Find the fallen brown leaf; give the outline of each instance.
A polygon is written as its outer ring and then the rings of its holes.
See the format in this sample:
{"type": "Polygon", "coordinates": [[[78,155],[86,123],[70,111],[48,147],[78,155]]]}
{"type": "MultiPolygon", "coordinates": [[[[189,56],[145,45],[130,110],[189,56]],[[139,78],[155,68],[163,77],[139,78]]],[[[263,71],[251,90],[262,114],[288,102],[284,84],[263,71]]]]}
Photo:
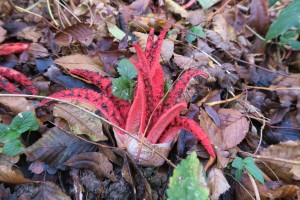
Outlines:
{"type": "Polygon", "coordinates": [[[34,112],[34,110],[35,110],[33,106],[26,98],[22,97],[0,97],[0,104],[7,109],[10,110],[15,113],[19,113],[25,111],[30,111],[34,112]]]}
{"type": "Polygon", "coordinates": [[[210,199],[214,200],[218,200],[221,194],[225,193],[230,187],[223,173],[223,171],[217,168],[214,168],[210,170],[207,177],[207,180],[211,193],[210,199]]]}

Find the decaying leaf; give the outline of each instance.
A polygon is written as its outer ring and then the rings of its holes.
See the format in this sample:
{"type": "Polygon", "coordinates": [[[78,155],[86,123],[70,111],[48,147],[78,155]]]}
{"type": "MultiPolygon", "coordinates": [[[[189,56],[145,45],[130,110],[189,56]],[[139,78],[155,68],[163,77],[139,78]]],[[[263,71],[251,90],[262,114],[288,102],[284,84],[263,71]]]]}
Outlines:
{"type": "Polygon", "coordinates": [[[133,192],[136,199],[136,186],[135,184],[133,175],[131,171],[130,164],[126,155],[127,154],[123,154],[124,156],[123,155],[124,160],[122,170],[122,175],[125,180],[130,184],[133,189],[133,192]]]}
{"type": "Polygon", "coordinates": [[[249,123],[247,120],[239,111],[231,109],[218,109],[218,114],[221,120],[221,125],[222,135],[224,147],[225,149],[229,149],[234,147],[238,145],[245,137],[248,132],[249,128],[249,123]]]}
{"type": "Polygon", "coordinates": [[[68,46],[73,42],[77,41],[86,46],[89,46],[91,43],[93,39],[93,35],[92,28],[87,24],[81,23],[79,23],[68,27],[61,32],[58,33],[55,37],[56,44],[60,45],[61,46],[68,46]]]}
{"type": "Polygon", "coordinates": [[[225,193],[230,187],[222,171],[223,170],[221,170],[217,168],[214,168],[210,170],[208,174],[207,180],[211,193],[210,199],[214,200],[218,200],[221,194],[225,193]]]}
{"type": "Polygon", "coordinates": [[[31,146],[26,149],[25,152],[28,161],[32,162],[38,160],[36,161],[41,161],[45,163],[49,166],[51,170],[50,172],[55,173],[57,168],[63,170],[67,167],[63,164],[73,156],[83,152],[86,152],[95,150],[95,146],[85,142],[73,136],[67,134],[63,131],[55,127],[48,130],[43,136],[43,137],[36,142],[31,146]]]}
{"type": "Polygon", "coordinates": [[[267,33],[269,25],[269,14],[268,16],[269,1],[261,0],[252,0],[250,4],[250,13],[249,24],[260,34],[264,35],[267,33]]]}
{"type": "Polygon", "coordinates": [[[222,38],[225,43],[230,43],[232,41],[236,41],[236,34],[235,30],[226,20],[222,15],[216,15],[213,20],[213,23],[214,31],[218,33],[222,38]]]}
{"type": "MultiPolygon", "coordinates": [[[[269,156],[274,158],[278,158],[285,159],[290,161],[292,160],[300,162],[300,140],[294,141],[290,140],[286,142],[282,142],[276,145],[272,145],[268,148],[264,149],[260,152],[260,155],[265,156],[269,156]]],[[[294,183],[292,182],[296,180],[299,181],[300,179],[300,167],[299,165],[295,165],[289,164],[282,162],[268,160],[266,163],[280,179],[285,181],[288,183],[294,183]]],[[[269,176],[273,177],[274,175],[264,165],[260,165],[264,168],[265,168],[264,172],[268,174],[269,176]]]]}
{"type": "Polygon", "coordinates": [[[36,194],[33,199],[34,200],[42,200],[40,199],[47,200],[71,200],[71,198],[62,191],[60,187],[52,182],[42,182],[39,186],[38,192],[36,194]]]}
{"type": "Polygon", "coordinates": [[[200,66],[199,63],[198,63],[192,58],[184,56],[177,54],[174,53],[174,63],[176,63],[180,68],[185,69],[191,69],[191,68],[200,66]]]}
{"type": "Polygon", "coordinates": [[[0,164],[0,182],[14,184],[16,184],[26,183],[33,182],[29,179],[25,178],[21,170],[14,166],[13,165],[15,164],[7,161],[2,161],[1,159],[0,164]]]}
{"type": "Polygon", "coordinates": [[[104,73],[102,70],[101,66],[103,66],[103,64],[101,60],[97,57],[93,58],[86,55],[80,54],[73,54],[75,55],[64,56],[57,59],[54,62],[59,65],[69,70],[76,69],[83,69],[95,72],[98,72],[104,75],[104,73]]]}
{"type": "Polygon", "coordinates": [[[34,112],[34,108],[33,106],[26,98],[22,97],[1,97],[0,99],[0,103],[1,107],[7,108],[8,109],[15,113],[20,113],[24,111],[30,111],[34,112]]]}
{"type": "Polygon", "coordinates": [[[72,132],[79,135],[88,135],[94,142],[107,140],[107,138],[104,134],[102,128],[102,124],[101,120],[73,106],[71,106],[67,104],[58,104],[54,107],[53,114],[56,118],[57,117],[65,119],[67,121],[72,132]]]}
{"type": "Polygon", "coordinates": [[[117,181],[113,171],[113,166],[107,158],[102,153],[98,152],[85,152],[87,153],[82,153],[75,156],[68,160],[65,164],[71,167],[73,167],[79,169],[89,169],[93,171],[99,178],[107,177],[108,178],[113,182],[117,181]]]}

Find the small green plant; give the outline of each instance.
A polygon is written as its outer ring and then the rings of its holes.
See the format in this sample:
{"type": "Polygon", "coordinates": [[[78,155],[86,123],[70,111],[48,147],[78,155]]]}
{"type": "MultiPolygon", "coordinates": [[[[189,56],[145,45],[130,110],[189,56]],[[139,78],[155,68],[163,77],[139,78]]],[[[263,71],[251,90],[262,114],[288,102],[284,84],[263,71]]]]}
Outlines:
{"type": "Polygon", "coordinates": [[[119,72],[120,76],[120,77],[115,79],[112,81],[112,85],[113,95],[121,99],[128,100],[132,100],[133,98],[134,90],[136,82],[132,79],[136,78],[137,74],[137,71],[133,64],[127,59],[122,59],[118,64],[117,71],[119,72]]]}
{"type": "Polygon", "coordinates": [[[201,26],[195,26],[189,29],[189,31],[195,34],[191,34],[189,33],[185,36],[185,40],[190,43],[196,40],[197,36],[196,38],[196,35],[202,38],[206,38],[206,35],[201,26]]]}
{"type": "Polygon", "coordinates": [[[239,157],[236,157],[233,161],[231,165],[234,168],[236,168],[235,178],[238,180],[240,180],[242,176],[243,167],[246,171],[247,171],[257,180],[261,183],[264,184],[264,180],[263,175],[259,168],[256,166],[254,161],[252,157],[247,157],[243,159],[239,157]]]}
{"type": "Polygon", "coordinates": [[[33,113],[28,111],[27,111],[20,113],[13,119],[11,124],[10,125],[10,126],[4,124],[0,124],[0,154],[1,153],[12,156],[15,156],[21,153],[24,149],[20,136],[25,132],[28,131],[34,131],[38,130],[39,126],[39,124],[33,113]],[[3,145],[1,145],[2,142],[3,145]]]}
{"type": "Polygon", "coordinates": [[[293,48],[295,50],[300,50],[300,42],[298,41],[297,40],[299,36],[300,32],[300,11],[299,13],[300,7],[300,1],[298,0],[293,0],[286,8],[281,11],[277,18],[271,25],[269,29],[265,39],[266,41],[267,42],[272,39],[277,37],[280,36],[279,43],[281,45],[286,45],[286,44],[293,48]]]}
{"type": "Polygon", "coordinates": [[[170,179],[169,186],[166,192],[169,200],[176,200],[180,199],[191,200],[197,199],[198,200],[204,200],[209,199],[209,190],[207,186],[206,187],[205,172],[203,171],[203,167],[199,161],[195,152],[193,153],[183,160],[181,162],[174,171],[173,175],[170,179]]]}

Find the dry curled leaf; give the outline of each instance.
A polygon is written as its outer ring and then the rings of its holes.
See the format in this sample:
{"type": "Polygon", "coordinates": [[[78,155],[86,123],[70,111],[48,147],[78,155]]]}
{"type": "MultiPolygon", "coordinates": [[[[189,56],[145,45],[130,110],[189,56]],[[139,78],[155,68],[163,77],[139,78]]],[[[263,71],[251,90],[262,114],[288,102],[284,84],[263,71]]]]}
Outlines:
{"type": "Polygon", "coordinates": [[[13,165],[15,164],[7,161],[2,161],[1,159],[0,164],[0,182],[6,183],[15,184],[27,183],[32,182],[32,181],[24,177],[23,172],[22,174],[21,170],[14,166],[13,165]]]}
{"type": "MultiPolygon", "coordinates": [[[[264,149],[260,152],[260,155],[264,156],[268,156],[274,158],[279,158],[291,161],[300,161],[300,140],[294,141],[290,140],[286,142],[282,142],[276,145],[272,145],[268,148],[264,149]]],[[[282,180],[286,181],[288,183],[293,183],[296,179],[299,183],[300,177],[300,166],[295,164],[296,165],[275,161],[269,160],[267,161],[266,162],[267,166],[272,169],[275,174],[282,180]]],[[[271,172],[266,167],[265,174],[266,172],[269,176],[273,177],[273,173],[269,173],[271,172]]],[[[265,168],[263,164],[262,167],[264,167],[265,168]]]]}
{"type": "Polygon", "coordinates": [[[107,177],[108,178],[113,182],[117,181],[113,171],[113,166],[107,158],[102,153],[98,152],[85,152],[87,153],[82,153],[75,156],[68,160],[65,164],[71,167],[73,167],[79,169],[89,169],[93,171],[99,178],[107,177]]]}
{"type": "Polygon", "coordinates": [[[165,0],[164,3],[165,3],[165,7],[170,11],[176,14],[180,14],[182,18],[183,16],[184,18],[187,17],[187,11],[182,7],[178,4],[172,0],[165,0]]]}
{"type": "Polygon", "coordinates": [[[53,111],[53,115],[56,117],[62,118],[66,120],[67,121],[71,131],[76,134],[79,135],[86,135],[90,137],[94,142],[107,140],[107,138],[104,134],[102,128],[102,124],[101,120],[73,106],[71,106],[67,104],[56,104],[53,111]]]}
{"type": "Polygon", "coordinates": [[[122,169],[122,175],[125,180],[130,184],[133,189],[134,196],[136,199],[136,186],[135,184],[133,175],[131,171],[130,164],[126,155],[127,154],[123,154],[124,161],[122,169]]]}
{"type": "Polygon", "coordinates": [[[86,55],[80,54],[73,54],[75,55],[64,56],[57,59],[54,62],[59,65],[69,70],[76,69],[83,69],[95,72],[103,73],[101,66],[103,66],[103,65],[102,61],[98,58],[97,57],[93,58],[86,55]]]}
{"type": "Polygon", "coordinates": [[[61,32],[58,33],[55,37],[56,44],[60,45],[61,46],[68,46],[73,42],[77,41],[81,43],[86,46],[89,46],[91,43],[93,39],[93,34],[92,29],[88,24],[80,23],[78,24],[73,25],[69,27],[68,27],[61,32]]]}
{"type": "Polygon", "coordinates": [[[250,26],[255,29],[258,33],[264,35],[267,33],[269,25],[269,14],[268,16],[269,1],[263,0],[252,0],[250,4],[250,18],[248,19],[249,21],[250,26]]]}
{"type": "Polygon", "coordinates": [[[208,182],[211,193],[210,199],[213,200],[218,200],[221,194],[225,193],[230,187],[222,171],[223,170],[221,170],[217,168],[214,168],[210,170],[208,174],[207,181],[208,182]]]}

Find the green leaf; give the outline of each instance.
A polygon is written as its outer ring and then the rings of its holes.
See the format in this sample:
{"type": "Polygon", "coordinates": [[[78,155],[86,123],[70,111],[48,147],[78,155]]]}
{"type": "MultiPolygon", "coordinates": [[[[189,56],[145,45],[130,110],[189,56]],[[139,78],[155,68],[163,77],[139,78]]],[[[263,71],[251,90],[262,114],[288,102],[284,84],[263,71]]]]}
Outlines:
{"type": "Polygon", "coordinates": [[[198,200],[204,200],[209,199],[209,190],[206,186],[206,182],[204,173],[203,168],[199,161],[195,152],[190,155],[178,165],[176,169],[174,169],[173,175],[170,179],[169,185],[167,190],[168,200],[176,200],[180,199],[191,200],[197,199],[198,200]]]}
{"type": "Polygon", "coordinates": [[[235,177],[238,181],[241,180],[242,176],[242,171],[243,173],[242,169],[237,169],[235,175],[235,177]]]}
{"type": "Polygon", "coordinates": [[[299,22],[300,16],[300,11],[299,13],[300,7],[300,1],[298,0],[294,0],[279,14],[277,18],[271,25],[269,29],[265,39],[267,42],[272,39],[277,37],[278,36],[283,34],[288,31],[288,29],[294,26],[299,27],[300,25],[300,20],[299,22]]]}
{"type": "Polygon", "coordinates": [[[132,100],[133,98],[134,89],[135,85],[135,81],[128,78],[122,77],[121,77],[114,79],[112,82],[112,87],[113,95],[121,99],[128,100],[132,100]]]}
{"type": "Polygon", "coordinates": [[[23,133],[29,130],[35,131],[36,130],[39,128],[39,125],[37,120],[32,112],[26,111],[25,112],[19,113],[12,121],[11,126],[10,124],[10,129],[15,132],[19,136],[23,133]]]}
{"type": "Polygon", "coordinates": [[[8,126],[4,124],[0,124],[0,142],[2,142],[2,143],[6,141],[7,140],[7,136],[9,132],[9,126],[8,126]]]}
{"type": "Polygon", "coordinates": [[[196,40],[197,36],[196,38],[196,35],[202,38],[205,38],[206,36],[206,34],[204,32],[202,27],[200,26],[195,26],[189,29],[189,31],[195,34],[190,34],[190,33],[185,36],[185,40],[190,43],[196,40]]]}
{"type": "Polygon", "coordinates": [[[214,5],[215,4],[221,0],[198,0],[198,1],[202,7],[203,9],[207,9],[214,5]]]}
{"type": "Polygon", "coordinates": [[[280,42],[285,43],[287,44],[295,50],[298,51],[300,50],[300,43],[299,41],[287,39],[283,37],[281,37],[280,40],[280,42]]]}
{"type": "Polygon", "coordinates": [[[236,157],[233,161],[231,165],[233,165],[231,166],[237,169],[241,169],[240,170],[244,167],[243,166],[242,158],[238,157],[236,157]]]}
{"type": "Polygon", "coordinates": [[[271,7],[279,0],[269,0],[269,7],[271,7]]]}
{"type": "Polygon", "coordinates": [[[24,149],[23,145],[22,145],[20,140],[12,140],[14,141],[9,141],[4,144],[2,151],[2,153],[10,156],[15,156],[20,154],[24,149]]]}
{"type": "Polygon", "coordinates": [[[256,166],[252,157],[247,157],[243,160],[243,164],[246,170],[257,180],[261,183],[264,184],[264,180],[263,175],[260,169],[256,166]]]}
{"type": "Polygon", "coordinates": [[[136,77],[138,73],[134,65],[127,59],[123,59],[118,63],[118,67],[117,70],[121,76],[121,77],[125,77],[126,78],[132,79],[136,77]]]}
{"type": "Polygon", "coordinates": [[[126,35],[125,33],[114,24],[110,22],[106,22],[108,29],[109,33],[110,33],[116,38],[120,40],[122,40],[126,35]]]}

